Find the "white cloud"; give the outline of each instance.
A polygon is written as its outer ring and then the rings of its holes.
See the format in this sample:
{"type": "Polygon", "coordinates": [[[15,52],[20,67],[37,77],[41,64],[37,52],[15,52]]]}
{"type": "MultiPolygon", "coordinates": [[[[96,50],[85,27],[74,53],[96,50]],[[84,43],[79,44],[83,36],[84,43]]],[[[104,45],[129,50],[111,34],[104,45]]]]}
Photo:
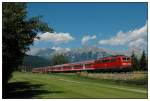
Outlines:
{"type": "Polygon", "coordinates": [[[83,45],[85,44],[90,40],[96,39],[96,36],[94,35],[92,36],[84,36],[81,41],[83,45]]]}
{"type": "Polygon", "coordinates": [[[70,51],[70,48],[65,48],[53,46],[54,47],[50,48],[58,52],[66,52],[70,51]]]}
{"type": "Polygon", "coordinates": [[[145,40],[142,38],[140,38],[134,41],[131,41],[129,44],[130,47],[135,47],[136,48],[140,47],[143,48],[147,45],[145,40]]]}
{"type": "Polygon", "coordinates": [[[30,48],[30,50],[26,53],[29,55],[35,55],[41,51],[42,50],[46,50],[46,48],[39,48],[34,47],[30,48]]]}
{"type": "Polygon", "coordinates": [[[99,44],[104,45],[110,45],[115,46],[122,45],[126,45],[131,48],[132,46],[132,48],[134,47],[138,48],[137,47],[141,46],[141,48],[145,47],[147,44],[147,22],[144,26],[138,29],[132,30],[133,31],[123,32],[121,31],[117,33],[117,35],[112,37],[112,38],[104,40],[100,40],[99,43],[99,44]]]}
{"type": "Polygon", "coordinates": [[[69,34],[71,33],[58,33],[54,32],[54,33],[47,32],[39,35],[40,39],[39,41],[49,41],[54,43],[55,44],[63,43],[67,43],[72,40],[74,40],[74,38],[69,34]]]}
{"type": "Polygon", "coordinates": [[[54,47],[50,48],[56,51],[61,50],[61,47],[57,47],[53,46],[54,47]]]}
{"type": "Polygon", "coordinates": [[[55,54],[60,53],[65,53],[71,51],[71,49],[69,48],[64,48],[56,46],[51,47],[53,48],[39,48],[35,47],[29,48],[31,49],[27,52],[25,52],[29,55],[38,56],[44,56],[45,54],[48,55],[46,54],[50,55],[52,53],[57,53],[55,54]]]}

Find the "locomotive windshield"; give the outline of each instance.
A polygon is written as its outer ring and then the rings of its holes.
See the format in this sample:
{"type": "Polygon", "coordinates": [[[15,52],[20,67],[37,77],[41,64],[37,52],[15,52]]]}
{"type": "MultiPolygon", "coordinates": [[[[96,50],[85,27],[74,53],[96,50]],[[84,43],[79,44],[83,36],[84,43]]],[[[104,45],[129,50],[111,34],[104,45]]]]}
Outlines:
{"type": "Polygon", "coordinates": [[[128,57],[123,57],[122,60],[125,61],[129,61],[131,59],[128,57]]]}

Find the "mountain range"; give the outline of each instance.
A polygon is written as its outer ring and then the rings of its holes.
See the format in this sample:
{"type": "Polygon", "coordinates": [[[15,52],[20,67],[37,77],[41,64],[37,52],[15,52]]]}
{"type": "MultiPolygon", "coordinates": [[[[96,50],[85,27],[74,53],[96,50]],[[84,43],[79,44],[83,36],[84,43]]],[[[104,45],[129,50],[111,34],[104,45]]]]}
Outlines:
{"type": "MultiPolygon", "coordinates": [[[[131,56],[133,52],[133,49],[125,51],[115,51],[103,48],[93,47],[81,47],[83,48],[78,48],[70,50],[66,49],[55,50],[50,48],[43,48],[39,49],[41,48],[34,49],[31,51],[27,52],[28,56],[25,56],[24,61],[24,65],[31,65],[29,66],[33,65],[33,67],[36,67],[45,66],[49,65],[51,60],[54,55],[61,54],[65,55],[70,61],[71,62],[75,62],[87,60],[91,60],[93,59],[105,57],[115,55],[122,55],[131,56]]],[[[134,53],[140,58],[142,50],[136,49],[134,49],[134,53]]]]}

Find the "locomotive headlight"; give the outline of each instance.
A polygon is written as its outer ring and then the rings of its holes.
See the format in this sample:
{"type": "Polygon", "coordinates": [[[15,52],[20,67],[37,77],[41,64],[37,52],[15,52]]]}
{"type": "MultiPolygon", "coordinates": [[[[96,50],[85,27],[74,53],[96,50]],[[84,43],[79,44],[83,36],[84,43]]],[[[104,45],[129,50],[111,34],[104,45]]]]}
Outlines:
{"type": "Polygon", "coordinates": [[[127,65],[127,63],[122,63],[122,65],[127,65]]]}
{"type": "Polygon", "coordinates": [[[122,65],[131,65],[131,63],[122,63],[122,65]]]}

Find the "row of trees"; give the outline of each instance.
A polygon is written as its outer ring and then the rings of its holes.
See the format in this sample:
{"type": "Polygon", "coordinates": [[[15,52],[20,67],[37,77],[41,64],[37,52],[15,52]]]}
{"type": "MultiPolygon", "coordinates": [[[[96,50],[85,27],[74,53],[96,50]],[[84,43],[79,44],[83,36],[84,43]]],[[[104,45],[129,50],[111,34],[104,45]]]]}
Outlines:
{"type": "Polygon", "coordinates": [[[68,58],[65,56],[61,54],[57,54],[56,56],[55,54],[51,60],[51,64],[49,65],[56,65],[68,63],[70,62],[68,58]]]}
{"type": "Polygon", "coordinates": [[[133,51],[131,58],[132,56],[132,64],[133,70],[138,71],[143,71],[148,70],[148,63],[146,55],[144,49],[142,55],[140,59],[139,60],[133,51]]]}

